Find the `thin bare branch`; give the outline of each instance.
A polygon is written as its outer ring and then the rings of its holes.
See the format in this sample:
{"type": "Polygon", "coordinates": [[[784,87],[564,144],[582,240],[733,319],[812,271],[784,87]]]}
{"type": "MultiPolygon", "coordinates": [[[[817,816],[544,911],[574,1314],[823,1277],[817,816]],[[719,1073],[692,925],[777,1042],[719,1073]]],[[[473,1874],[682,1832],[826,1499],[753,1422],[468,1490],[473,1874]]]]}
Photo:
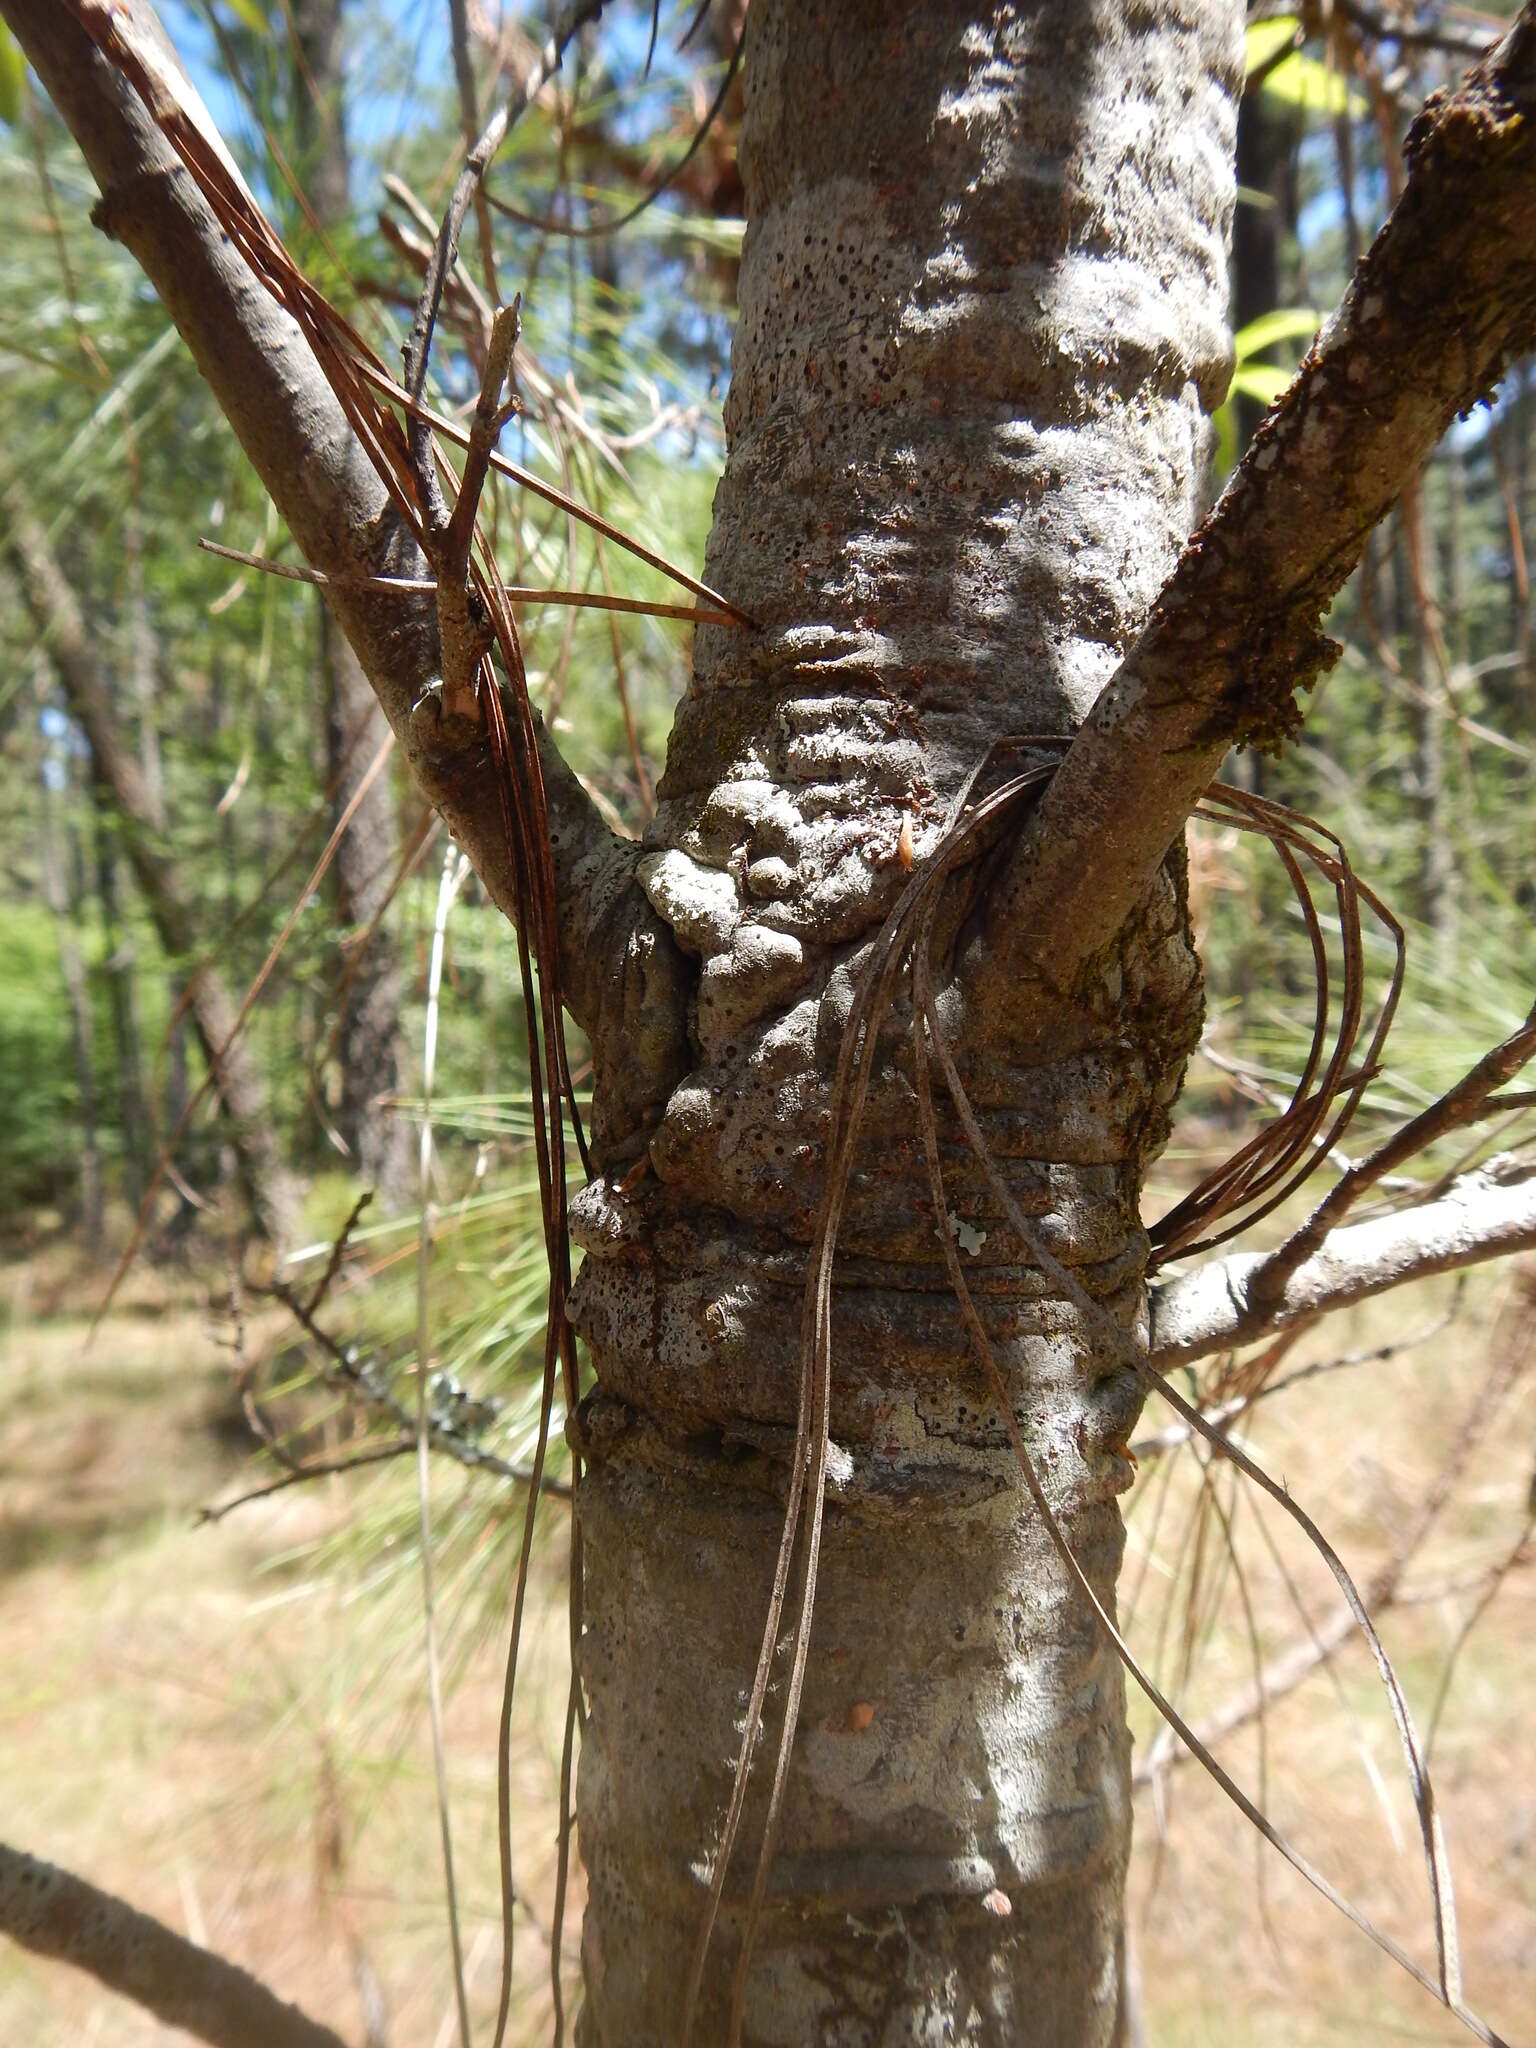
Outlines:
{"type": "MultiPolygon", "coordinates": [[[[540,604],[683,620],[693,624],[709,623],[738,628],[744,623],[736,613],[702,606],[675,605],[613,595],[529,585],[506,585],[506,595],[513,603],[540,604]]],[[[282,563],[200,537],[197,545],[202,551],[276,577],[326,589],[338,580],[304,565],[282,563]]],[[[358,588],[421,595],[435,595],[438,588],[437,578],[371,577],[358,588]]]]}
{"type": "Polygon", "coordinates": [[[1287,1242],[1267,1258],[1251,1287],[1255,1299],[1277,1297],[1292,1273],[1314,1254],[1368,1190],[1443,1136],[1482,1118],[1495,1091],[1505,1085],[1536,1055],[1536,1008],[1534,1004],[1523,1025],[1484,1055],[1455,1086],[1399,1130],[1366,1159],[1348,1170],[1287,1242]]]}
{"type": "MultiPolygon", "coordinates": [[[[1389,1362],[1426,1343],[1450,1326],[1456,1316],[1460,1288],[1449,1309],[1422,1327],[1392,1341],[1305,1364],[1282,1376],[1270,1376],[1273,1368],[1220,1399],[1208,1396],[1199,1413],[1207,1424],[1225,1430],[1230,1423],[1260,1403],[1322,1377],[1368,1365],[1389,1362]]],[[[1198,1433],[1192,1425],[1178,1421],[1132,1441],[1127,1450],[1138,1465],[1146,1465],[1191,1441],[1198,1433]]],[[[1290,1347],[1301,1335],[1304,1325],[1297,1323],[1264,1354],[1265,1359],[1290,1347]]],[[[1224,1375],[1213,1392],[1219,1396],[1232,1377],[1224,1375]]]]}
{"type": "MultiPolygon", "coordinates": [[[[441,671],[435,608],[429,592],[378,590],[374,578],[425,581],[423,558],[374,461],[292,316],[270,296],[157,125],[161,115],[200,139],[205,171],[225,158],[146,0],[108,7],[103,0],[0,0],[0,9],[81,148],[103,196],[93,216],[144,267],[309,564],[332,579],[326,595],[386,711],[416,781],[465,849],[498,906],[513,916],[517,900],[513,853],[506,843],[496,768],[478,730],[431,715],[431,686],[441,671]],[[91,39],[131,38],[153,105],[146,104],[91,39]]],[[[656,922],[629,881],[635,856],[619,847],[554,747],[545,743],[539,755],[550,811],[561,819],[555,858],[561,886],[563,990],[577,1019],[592,1025],[637,921],[649,932],[656,922]]],[[[231,192],[241,189],[231,164],[222,173],[231,192]]]]}
{"type": "MultiPolygon", "coordinates": [[[[1511,1390],[1529,1363],[1529,1338],[1507,1344],[1496,1357],[1437,1473],[1418,1499],[1413,1515],[1390,1555],[1366,1585],[1363,1597],[1373,1615],[1378,1617],[1394,1605],[1406,1571],[1436,1523],[1511,1390]]],[[[1210,1748],[1273,1706],[1326,1663],[1350,1640],[1354,1632],[1349,1613],[1336,1608],[1266,1664],[1255,1683],[1202,1723],[1197,1733],[1210,1748]]],[[[1135,1769],[1132,1780],[1138,1787],[1153,1783],[1159,1772],[1184,1761],[1190,1752],[1161,1739],[1135,1769]]]]}
{"type": "MultiPolygon", "coordinates": [[[[566,9],[524,82],[499,109],[470,149],[454,186],[423,285],[410,337],[405,346],[406,381],[414,398],[420,399],[424,389],[428,357],[444,285],[456,259],[459,236],[466,217],[490,165],[513,126],[558,69],[571,39],[600,14],[605,0],[576,0],[566,9]]],[[[413,445],[418,429],[413,422],[413,445]]]]}
{"type": "Polygon", "coordinates": [[[214,2048],[346,2048],[340,2036],[284,2001],[247,1972],[85,1880],[4,1844],[0,1844],[0,1930],[28,1951],[79,1968],[171,2027],[182,2029],[214,2048]]]}
{"type": "Polygon", "coordinates": [[[1341,1229],[1289,1276],[1282,1291],[1267,1301],[1257,1283],[1271,1255],[1245,1253],[1210,1262],[1152,1289],[1150,1298],[1151,1362],[1160,1372],[1330,1313],[1408,1282],[1536,1247],[1536,1169],[1505,1160],[1462,1176],[1438,1199],[1341,1229]]]}
{"type": "Polygon", "coordinates": [[[439,1821],[453,1976],[461,2048],[471,2048],[472,2038],[467,1998],[447,1780],[430,1509],[430,1471],[427,1390],[430,1354],[429,1278],[432,1235],[435,1220],[431,1178],[433,1147],[431,1114],[444,947],[448,915],[469,871],[468,861],[450,841],[444,853],[430,955],[423,1064],[423,1105],[419,1153],[420,1217],[418,1226],[416,1404],[418,1526],[423,1595],[423,1622],[434,1780],[439,1821]]]}

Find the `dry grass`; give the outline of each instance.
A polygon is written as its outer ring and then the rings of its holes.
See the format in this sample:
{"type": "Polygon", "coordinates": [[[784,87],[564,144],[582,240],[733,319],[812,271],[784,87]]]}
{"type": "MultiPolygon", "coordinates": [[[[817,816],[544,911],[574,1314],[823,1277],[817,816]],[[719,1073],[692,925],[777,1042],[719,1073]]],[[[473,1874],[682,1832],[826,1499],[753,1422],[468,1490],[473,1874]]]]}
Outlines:
{"type": "MultiPolygon", "coordinates": [[[[433,2048],[452,2006],[436,1817],[424,1714],[413,1557],[370,1556],[336,1539],[365,1492],[369,1517],[408,1525],[414,1467],[284,1492],[215,1526],[196,1527],[196,1510],[252,1475],[206,1290],[137,1275],[92,1346],[85,1332],[103,1275],[12,1270],[0,1277],[14,1308],[0,1413],[0,1669],[0,1801],[8,1840],[76,1870],[241,1962],[355,2040],[364,2036],[361,1972],[377,1977],[395,2042],[433,2048]]],[[[500,1947],[493,1780],[503,1644],[465,1619],[450,1649],[460,1668],[446,1719],[465,1938],[476,2017],[493,2012],[500,1947]]],[[[564,1544],[553,1540],[542,1553],[525,1674],[526,1730],[517,1740],[520,1869],[536,1918],[548,1928],[564,1674],[564,1544]]],[[[181,2040],[81,1978],[0,1945],[0,2040],[43,2048],[181,2040]]],[[[546,2038],[548,1942],[524,1917],[519,1929],[519,2039],[546,2038]]],[[[446,1525],[470,1504],[455,1477],[437,1477],[437,1510],[446,1525]]],[[[503,1574],[513,1545],[503,1530],[488,1563],[503,1574]]],[[[567,1941],[574,1977],[579,1889],[567,1941]]]]}
{"type": "MultiPolygon", "coordinates": [[[[361,1509],[371,1529],[407,1528],[412,1478],[401,1469],[281,1494],[213,1528],[194,1526],[195,1510],[249,1473],[209,1285],[136,1273],[93,1347],[84,1338],[100,1275],[59,1252],[0,1272],[11,1327],[0,1417],[0,1797],[9,1839],[74,1868],[235,1957],[359,2041],[364,2031],[358,1966],[377,1975],[395,2043],[427,2048],[450,2040],[451,1999],[410,1545],[335,1540],[361,1509]]],[[[1251,1831],[1187,1768],[1171,1780],[1165,1839],[1143,1794],[1132,1899],[1149,2040],[1171,2048],[1466,2038],[1267,1855],[1262,1895],[1251,1831]]],[[[1435,1756],[1457,1864],[1471,2001],[1516,2041],[1524,2034],[1536,1967],[1535,1573],[1513,1576],[1465,1652],[1435,1756]]],[[[1320,1381],[1274,1407],[1252,1432],[1266,1458],[1316,1510],[1361,1577],[1386,1555],[1480,1381],[1501,1285],[1488,1275],[1458,1327],[1396,1362],[1320,1381]]],[[[1346,1649],[1335,1668],[1388,1797],[1379,1798],[1329,1678],[1314,1678],[1270,1718],[1271,1810],[1313,1856],[1427,1961],[1426,1889],[1389,1724],[1362,1651],[1346,1649]]],[[[483,1526],[483,1495],[449,1473],[436,1480],[438,1524],[461,1559],[448,1739],[473,2009],[482,2029],[493,2006],[498,1951],[494,1837],[494,1740],[511,1529],[483,1526]]],[[[547,1925],[564,1671],[563,1543],[543,1550],[515,1761],[520,1869],[537,1920],[547,1925]]],[[[1413,1578],[1420,1583],[1490,1557],[1512,1538],[1526,1494],[1536,1413],[1529,1387],[1512,1403],[1413,1578]]],[[[0,2039],[44,2047],[173,2039],[84,1980],[0,1948],[0,2039]]],[[[1464,1601],[1398,1608],[1384,1630],[1422,1721],[1464,1601]]],[[[1250,1682],[1249,1656],[1230,1584],[1193,1699],[1197,1715],[1250,1682]]],[[[1298,1626],[1244,1504],[1237,1522],[1260,1629],[1271,1652],[1298,1626]]],[[[548,2038],[547,1948],[524,1920],[516,2013],[524,2041],[548,2038]]],[[[1365,1344],[1430,1314],[1422,1299],[1379,1306],[1328,1331],[1328,1346],[1365,1344]]],[[[1137,1638],[1151,1643],[1165,1581],[1153,1567],[1137,1638]]],[[[1257,1782],[1251,1729],[1225,1751],[1249,1785],[1257,1782]]],[[[1153,1475],[1142,1475],[1131,1556],[1146,1544],[1153,1475]]],[[[1305,1570],[1307,1600],[1321,1614],[1328,1596],[1318,1572],[1305,1570]]],[[[579,1887],[566,1936],[573,1984],[579,1887]]],[[[1157,1548],[1177,1548],[1170,1506],[1157,1548]]]]}
{"type": "MultiPolygon", "coordinates": [[[[1141,1958],[1148,2037],[1153,2043],[1335,2048],[1364,2041],[1462,2042],[1469,2037],[1282,1865],[1196,1768],[1185,1764],[1168,1780],[1164,1799],[1140,1794],[1131,1922],[1141,1958]]],[[[1536,1571],[1513,1572],[1462,1652],[1431,1759],[1457,1879],[1468,2002],[1512,2042],[1529,2041],[1536,1938],[1536,1571]]],[[[1263,1461],[1314,1514],[1362,1587],[1392,1555],[1485,1378],[1492,1346],[1511,1337],[1513,1276],[1478,1275],[1453,1326],[1394,1360],[1315,1380],[1257,1413],[1244,1434],[1263,1461]]],[[[1268,1812],[1314,1861],[1429,1969],[1435,1967],[1427,1880],[1400,1749],[1367,1649],[1357,1637],[1267,1715],[1268,1812]]],[[[1519,1534],[1532,1475],[1536,1388],[1527,1378],[1507,1404],[1404,1583],[1420,1590],[1474,1571],[1503,1554],[1519,1534]]],[[[1423,1737],[1448,1653],[1474,1596],[1463,1593],[1392,1608],[1379,1624],[1423,1737]]],[[[1285,1365],[1383,1343],[1432,1322],[1452,1283],[1436,1283],[1333,1321],[1301,1344],[1285,1365]]],[[[1248,1491],[1233,1515],[1248,1591],[1266,1658],[1298,1638],[1304,1627],[1255,1523],[1260,1504],[1248,1491]]],[[[1239,1595],[1230,1579],[1192,1697],[1195,1718],[1250,1690],[1254,1665],[1239,1595]]],[[[1338,1605],[1330,1580],[1272,1508],[1264,1515],[1314,1622],[1338,1605]]],[[[1259,1734],[1253,1725],[1229,1738],[1218,1754],[1251,1793],[1259,1786],[1259,1734]]],[[[1196,1484],[1187,1472],[1176,1482],[1155,1550],[1170,1561],[1196,1484]]],[[[1134,1637],[1143,1650],[1154,1643],[1168,1580],[1152,1567],[1134,1637]]],[[[1130,1580],[1150,1537],[1154,1474],[1143,1474],[1132,1522],[1130,1580]]],[[[1133,1710],[1140,1756],[1155,1736],[1150,1714],[1133,1710]]],[[[1176,1642],[1183,1612],[1181,1587],[1165,1642],[1176,1642]]]]}

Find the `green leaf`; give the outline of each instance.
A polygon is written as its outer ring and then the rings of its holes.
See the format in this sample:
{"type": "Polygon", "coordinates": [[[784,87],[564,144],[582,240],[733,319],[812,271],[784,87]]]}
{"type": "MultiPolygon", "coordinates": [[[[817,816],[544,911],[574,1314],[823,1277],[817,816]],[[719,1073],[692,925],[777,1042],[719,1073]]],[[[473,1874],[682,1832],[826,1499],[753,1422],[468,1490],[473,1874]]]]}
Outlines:
{"type": "Polygon", "coordinates": [[[1343,77],[1326,63],[1297,51],[1281,60],[1264,79],[1262,90],[1276,98],[1304,110],[1334,116],[1347,113],[1357,117],[1369,111],[1368,103],[1361,94],[1352,90],[1343,77]]]}
{"type": "Polygon", "coordinates": [[[229,9],[243,25],[258,35],[270,35],[271,25],[267,11],[261,0],[225,0],[229,9]]]}
{"type": "Polygon", "coordinates": [[[0,22],[0,121],[13,125],[20,115],[25,87],[25,60],[8,27],[0,22]]]}
{"type": "Polygon", "coordinates": [[[1246,72],[1250,77],[1279,52],[1295,41],[1299,23],[1295,16],[1278,16],[1247,27],[1245,38],[1246,72]]]}
{"type": "Polygon", "coordinates": [[[1277,308],[1260,316],[1237,331],[1234,340],[1236,358],[1241,364],[1283,341],[1299,339],[1311,339],[1325,317],[1316,309],[1305,307],[1277,308]]]}
{"type": "Polygon", "coordinates": [[[1292,380],[1294,373],[1276,366],[1255,363],[1239,366],[1234,373],[1230,389],[1231,394],[1242,395],[1268,406],[1285,390],[1292,380]]]}

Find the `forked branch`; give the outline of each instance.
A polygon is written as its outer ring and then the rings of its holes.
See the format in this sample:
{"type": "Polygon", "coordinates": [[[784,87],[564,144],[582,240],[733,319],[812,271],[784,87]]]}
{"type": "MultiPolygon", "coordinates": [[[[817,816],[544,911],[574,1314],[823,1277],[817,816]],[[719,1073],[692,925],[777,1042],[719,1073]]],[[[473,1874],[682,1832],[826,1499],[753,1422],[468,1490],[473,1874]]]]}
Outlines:
{"type": "Polygon", "coordinates": [[[1505,1171],[1496,1163],[1456,1180],[1441,1198],[1335,1231],[1318,1251],[1291,1272],[1278,1292],[1265,1289],[1271,1254],[1243,1253],[1205,1262],[1191,1272],[1152,1289],[1150,1299],[1150,1360],[1161,1372],[1330,1313],[1407,1282],[1536,1247],[1536,1172],[1527,1166],[1505,1171]]]}

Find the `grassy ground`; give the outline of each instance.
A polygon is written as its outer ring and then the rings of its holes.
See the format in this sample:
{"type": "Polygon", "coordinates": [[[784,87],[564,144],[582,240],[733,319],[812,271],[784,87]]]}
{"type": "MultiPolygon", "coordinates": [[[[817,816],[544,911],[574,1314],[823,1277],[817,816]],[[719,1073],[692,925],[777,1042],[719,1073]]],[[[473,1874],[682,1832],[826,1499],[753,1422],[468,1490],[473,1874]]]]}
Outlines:
{"type": "MultiPolygon", "coordinates": [[[[1187,1763],[1138,1799],[1132,1914],[1149,2040],[1175,2048],[1235,2043],[1308,2048],[1390,2040],[1449,2043],[1470,2038],[1270,1852],[1198,1768],[1187,1763]]],[[[1246,1419],[1245,1444],[1315,1516],[1362,1587],[1399,1551],[1498,1355],[1536,1333],[1515,1274],[1481,1274],[1463,1290],[1456,1320],[1435,1329],[1456,1298],[1454,1282],[1437,1282],[1336,1319],[1299,1345],[1283,1367],[1385,1344],[1419,1329],[1436,1333],[1392,1360],[1312,1380],[1246,1419]]],[[[1468,2003],[1512,2042],[1530,2042],[1536,1950],[1536,1571],[1511,1573],[1459,1656],[1431,1759],[1457,1881],[1468,2003]]],[[[1267,1775],[1266,1811],[1303,1852],[1424,1966],[1434,1970],[1428,1883],[1401,1750],[1368,1649],[1354,1636],[1339,1654],[1268,1710],[1262,1751],[1256,1722],[1221,1745],[1220,1758],[1252,1795],[1267,1775]]],[[[1475,1594],[1419,1598],[1503,1555],[1520,1534],[1532,1474],[1536,1401],[1528,1378],[1505,1401],[1433,1530],[1403,1576],[1408,1598],[1377,1617],[1421,1737],[1427,1732],[1448,1654],[1475,1594]]],[[[1305,1635],[1286,1578],[1319,1628],[1338,1610],[1333,1584],[1278,1512],[1245,1486],[1229,1510],[1243,1577],[1227,1572],[1218,1618],[1190,1698],[1193,1719],[1250,1691],[1254,1667],[1243,1594],[1266,1660],[1305,1635]]],[[[1159,1524],[1156,1472],[1143,1470],[1133,1501],[1128,1589],[1151,1550],[1132,1634],[1146,1655],[1163,1643],[1165,1676],[1174,1672],[1193,1560],[1182,1534],[1199,1485],[1191,1468],[1175,1478],[1159,1524]]],[[[1143,1702],[1132,1709],[1142,1757],[1158,1731],[1143,1702]]],[[[1209,1583],[1220,1566],[1219,1525],[1212,1526],[1202,1568],[1209,1583]]]]}
{"type": "MultiPolygon", "coordinates": [[[[257,1479],[232,1393],[228,1318],[208,1305],[219,1284],[135,1274],[93,1343],[86,1332],[105,1274],[57,1255],[0,1273],[12,1313],[0,1402],[0,1808],[5,1838],[73,1869],[236,1959],[358,2041],[367,2004],[381,1994],[393,2044],[447,2044],[452,2018],[438,1828],[424,1715],[416,1557],[399,1535],[414,1519],[414,1466],[284,1492],[203,1527],[196,1511],[257,1479]],[[357,1511],[380,1534],[378,1554],[342,1535],[357,1511]]],[[[472,1606],[450,1580],[448,1749],[465,1944],[476,2015],[493,2013],[499,1960],[494,1761],[509,1532],[485,1528],[480,1495],[438,1472],[434,1503],[450,1555],[458,1535],[493,1552],[472,1606]]],[[[539,1926],[519,1925],[517,2039],[547,2035],[547,1934],[565,1675],[563,1542],[555,1535],[541,1554],[515,1761],[521,1875],[539,1926]]],[[[75,2048],[182,2040],[75,1975],[0,1946],[0,2041],[75,2048]]],[[[581,1901],[578,1883],[567,1935],[573,1975],[581,1901]]]]}
{"type": "MultiPolygon", "coordinates": [[[[357,2041],[376,1986],[395,2045],[446,2048],[453,2031],[438,1838],[422,1692],[411,1473],[399,1467],[277,1495],[213,1526],[196,1526],[196,1510],[251,1481],[216,1281],[136,1272],[93,1344],[86,1331],[103,1275],[64,1249],[0,1268],[0,1313],[9,1323],[0,1405],[0,1795],[4,1836],[89,1877],[243,1962],[357,2041]]],[[[1466,2039],[1288,1874],[1192,1768],[1139,1799],[1133,1918],[1148,2040],[1156,2044],[1329,2044],[1466,2039]]],[[[1464,1652],[1435,1755],[1458,1871],[1470,1999],[1513,2040],[1527,2038],[1536,1959],[1536,1572],[1514,1575],[1464,1652]]],[[[1457,1325],[1391,1363],[1316,1381],[1256,1421],[1251,1439],[1324,1522],[1357,1573],[1367,1577],[1398,1541],[1487,1369],[1508,1284],[1487,1278],[1457,1325]]],[[[1270,1713],[1267,1764],[1274,1817],[1395,1935],[1428,1961],[1426,1888],[1390,1725],[1363,1652],[1350,1650],[1270,1713]]],[[[453,1691],[447,1720],[454,1816],[473,2008],[484,2029],[498,1968],[493,1764],[512,1530],[485,1522],[482,1491],[436,1475],[453,1691]]],[[[542,1554],[514,1764],[521,1876],[530,1902],[518,1945],[518,2033],[527,2042],[548,2038],[547,1930],[564,1676],[563,1541],[553,1532],[542,1554]]],[[[1528,1388],[1512,1400],[1410,1578],[1421,1588],[1496,1555],[1520,1526],[1536,1415],[1528,1388]]],[[[175,2039],[83,1979],[0,1948],[0,2040],[44,2047],[175,2039]]],[[[1161,1618],[1195,1481],[1179,1475],[1153,1533],[1160,1477],[1144,1468],[1133,1499],[1128,1594],[1150,1552],[1135,1623],[1137,1643],[1175,1669],[1182,1606],[1161,1618]]],[[[1422,1724],[1466,1596],[1395,1608],[1384,1629],[1422,1724]]],[[[1244,1689],[1252,1674],[1237,1583],[1230,1572],[1190,1704],[1196,1716],[1244,1689]]],[[[1246,1501],[1234,1511],[1248,1597],[1267,1653],[1297,1634],[1287,1590],[1246,1501]]],[[[1432,1316],[1434,1292],[1334,1327],[1312,1353],[1372,1343],[1432,1316]]],[[[1329,1611],[1322,1576],[1283,1540],[1311,1614],[1329,1611]]],[[[1244,1783],[1257,1783],[1252,1729],[1222,1752],[1244,1783]]],[[[566,1937],[573,1984],[579,1881],[566,1937]]]]}

